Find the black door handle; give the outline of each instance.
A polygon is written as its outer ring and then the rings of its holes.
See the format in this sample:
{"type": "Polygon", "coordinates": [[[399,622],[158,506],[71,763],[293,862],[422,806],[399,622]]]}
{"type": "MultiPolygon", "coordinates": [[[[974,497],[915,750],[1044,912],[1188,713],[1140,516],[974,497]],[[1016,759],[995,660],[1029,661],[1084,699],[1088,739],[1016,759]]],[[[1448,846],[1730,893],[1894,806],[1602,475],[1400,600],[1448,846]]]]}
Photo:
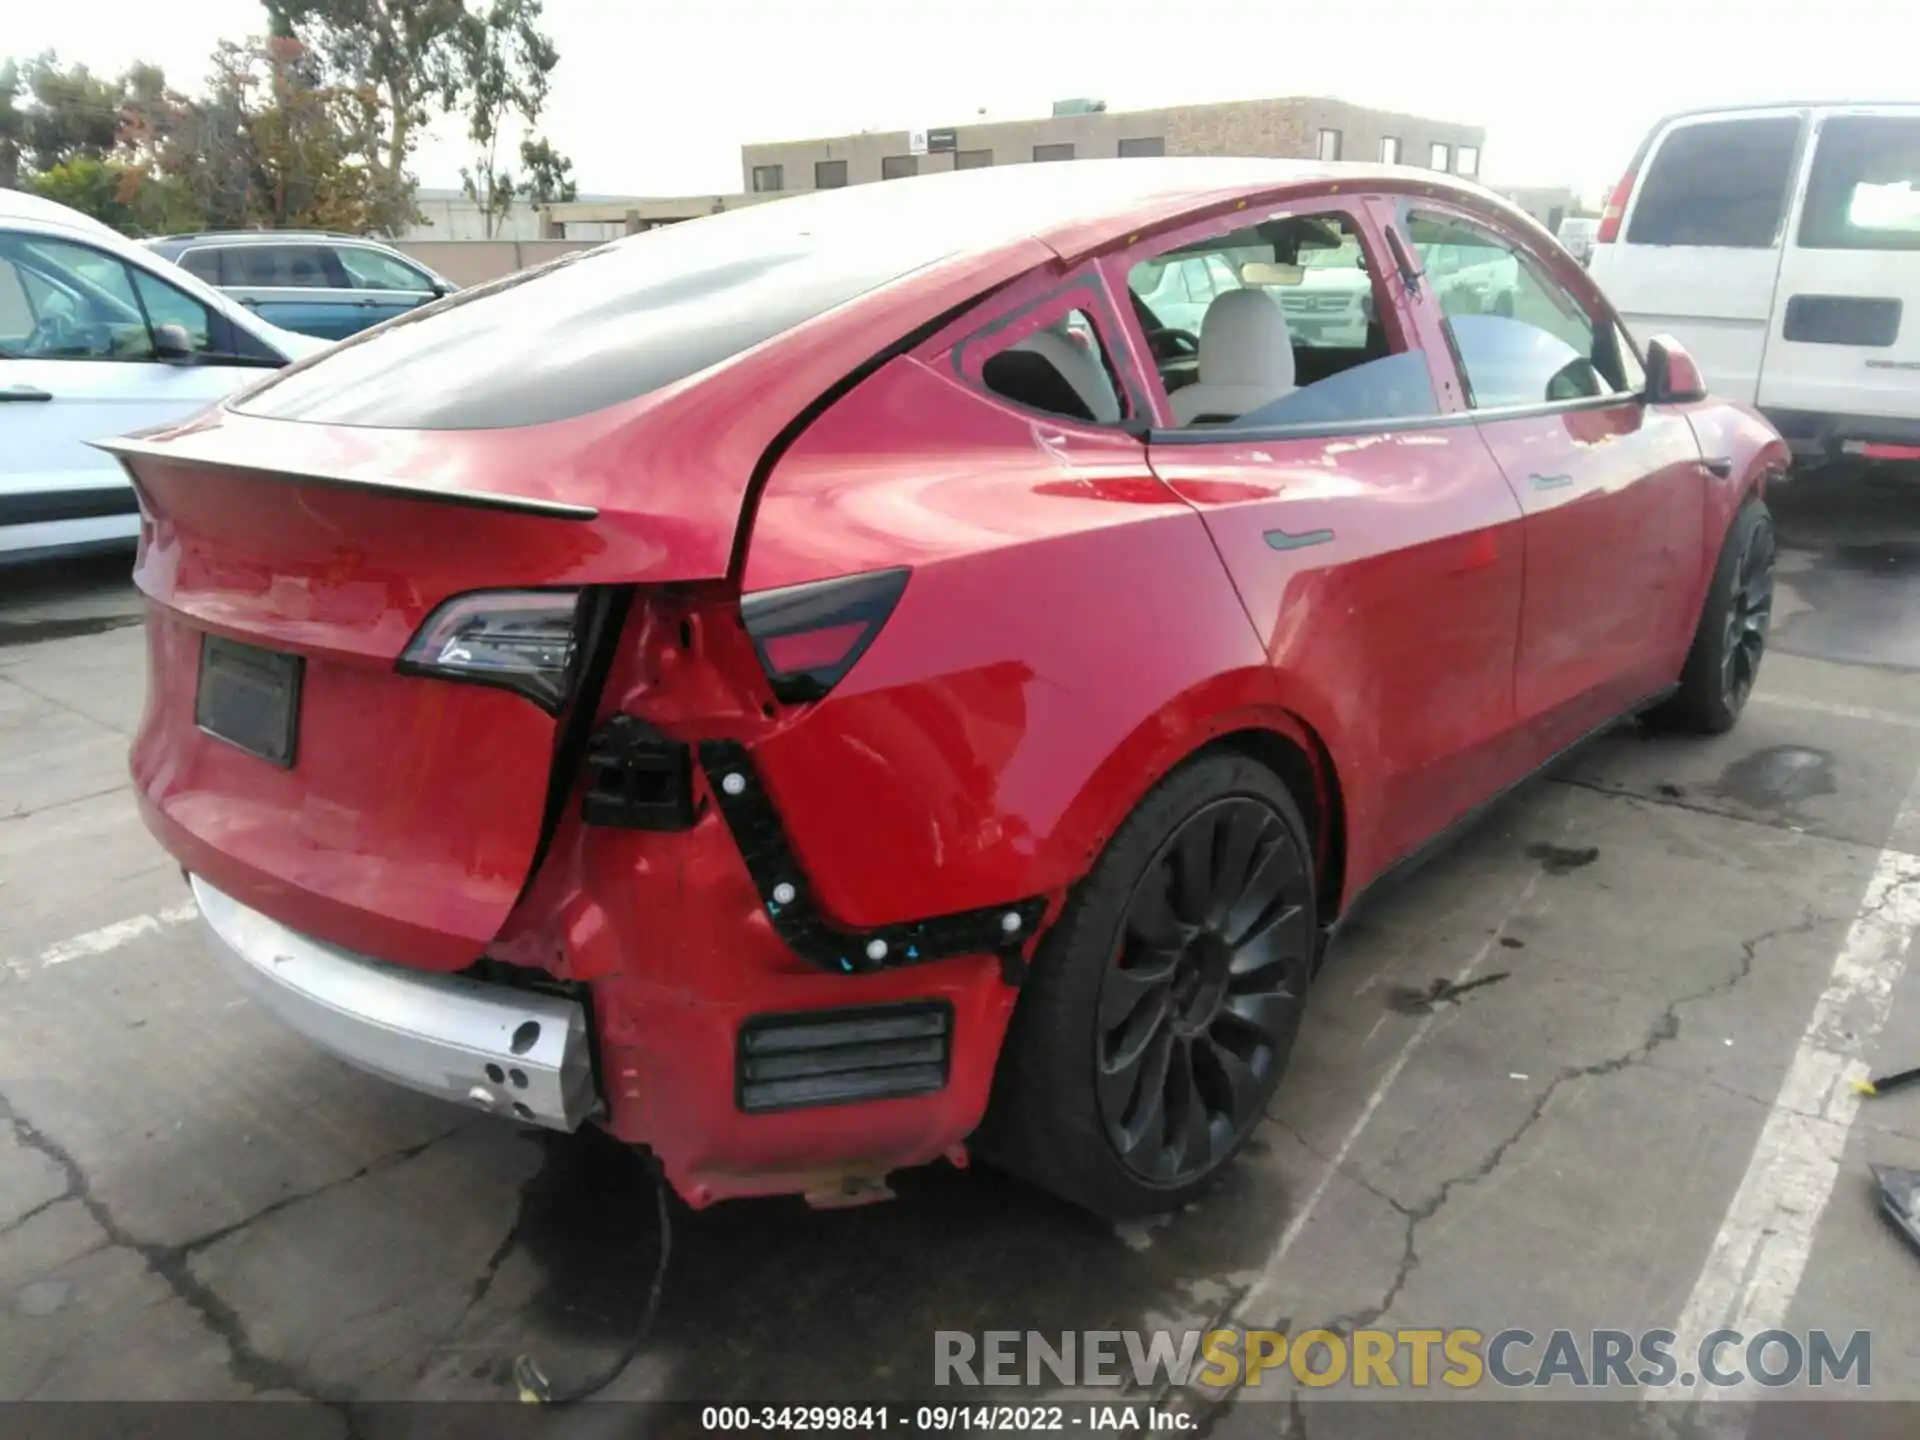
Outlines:
{"type": "Polygon", "coordinates": [[[1731,457],[1715,457],[1702,460],[1703,466],[1712,474],[1722,479],[1730,478],[1733,468],[1733,462],[1731,457]]]}
{"type": "Polygon", "coordinates": [[[1529,481],[1533,488],[1542,490],[1563,488],[1573,483],[1573,477],[1567,474],[1555,475],[1544,475],[1534,474],[1529,476],[1529,481]]]}
{"type": "Polygon", "coordinates": [[[0,402],[48,402],[54,399],[52,393],[27,385],[15,385],[10,387],[0,388],[0,402]]]}

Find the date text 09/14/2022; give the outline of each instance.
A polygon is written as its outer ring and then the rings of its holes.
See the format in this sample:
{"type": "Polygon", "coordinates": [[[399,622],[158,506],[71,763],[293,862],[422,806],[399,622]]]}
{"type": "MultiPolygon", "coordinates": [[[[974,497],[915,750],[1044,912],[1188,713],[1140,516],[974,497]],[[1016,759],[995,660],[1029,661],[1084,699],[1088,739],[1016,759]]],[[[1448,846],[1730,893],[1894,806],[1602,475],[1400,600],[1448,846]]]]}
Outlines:
{"type": "Polygon", "coordinates": [[[1172,1408],[1142,1404],[1056,1405],[871,1405],[757,1406],[707,1406],[701,1412],[701,1428],[708,1432],[745,1432],[898,1431],[910,1433],[989,1432],[1147,1431],[1176,1432],[1192,1429],[1196,1417],[1172,1408]]]}

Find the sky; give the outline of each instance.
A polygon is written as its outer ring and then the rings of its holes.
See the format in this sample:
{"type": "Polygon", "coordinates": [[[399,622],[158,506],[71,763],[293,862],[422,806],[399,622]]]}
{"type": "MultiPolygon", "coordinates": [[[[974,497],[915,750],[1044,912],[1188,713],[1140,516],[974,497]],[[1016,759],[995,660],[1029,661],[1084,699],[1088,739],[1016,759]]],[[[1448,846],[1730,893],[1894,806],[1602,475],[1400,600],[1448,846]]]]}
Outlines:
{"type": "MultiPolygon", "coordinates": [[[[1641,138],[1660,115],[1688,106],[1795,99],[1920,100],[1920,65],[1885,0],[1746,0],[1619,0],[1559,7],[1528,0],[1349,0],[1344,5],[1226,0],[1027,0],[919,5],[863,0],[802,4],[746,0],[546,0],[547,27],[561,56],[541,130],[572,160],[583,193],[676,195],[740,190],[739,146],[746,142],[1045,115],[1056,98],[1101,97],[1112,110],[1280,95],[1319,95],[1486,127],[1481,177],[1492,184],[1571,184],[1586,194],[1603,193],[1624,170],[1641,138]]],[[[8,10],[0,44],[20,58],[47,50],[111,73],[140,58],[161,64],[178,88],[197,88],[216,39],[261,32],[265,20],[257,0],[77,0],[63,5],[2,0],[8,10]]],[[[414,172],[425,186],[455,186],[465,155],[458,123],[441,123],[415,157],[414,172]]]]}

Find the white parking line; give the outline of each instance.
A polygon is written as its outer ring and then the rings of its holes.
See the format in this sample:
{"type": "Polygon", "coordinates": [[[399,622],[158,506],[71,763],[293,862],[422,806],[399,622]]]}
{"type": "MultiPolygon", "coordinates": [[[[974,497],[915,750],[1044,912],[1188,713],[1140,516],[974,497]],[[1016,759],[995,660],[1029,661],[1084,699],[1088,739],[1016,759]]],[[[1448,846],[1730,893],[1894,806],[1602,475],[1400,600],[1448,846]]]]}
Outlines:
{"type": "Polygon", "coordinates": [[[161,931],[192,920],[197,912],[195,905],[190,901],[160,912],[135,916],[68,939],[47,948],[35,956],[9,959],[6,966],[16,975],[25,978],[35,972],[111,951],[143,936],[161,931]]]}
{"type": "Polygon", "coordinates": [[[1863,720],[1905,728],[1920,729],[1920,715],[1826,701],[1811,697],[1757,691],[1752,695],[1753,702],[1788,709],[1845,718],[1863,720]]]}
{"type": "MultiPolygon", "coordinates": [[[[1439,1015],[1437,1008],[1422,1016],[1368,1098],[1340,1144],[1263,1263],[1254,1283],[1245,1291],[1229,1315],[1216,1323],[1225,1328],[1269,1326],[1283,1311],[1287,1293],[1281,1277],[1285,1260],[1305,1229],[1336,1175],[1340,1173],[1350,1152],[1439,1015]]],[[[1537,870],[1506,910],[1484,944],[1467,961],[1454,978],[1453,984],[1463,984],[1473,977],[1502,936],[1507,923],[1532,899],[1541,878],[1537,870]]],[[[1192,1389],[1215,1400],[1229,1393],[1231,1387],[1215,1389],[1195,1379],[1192,1389]]]]}
{"type": "MultiPolygon", "coordinates": [[[[1678,1357],[1696,1357],[1701,1339],[1721,1327],[1752,1335],[1783,1325],[1808,1261],[1818,1223],[1834,1189],[1859,1099],[1851,1084],[1869,1073],[1863,1057],[1887,1018],[1914,933],[1920,926],[1920,858],[1891,847],[1881,852],[1860,903],[1754,1148],[1747,1168],[1676,1328],[1678,1357]]],[[[1920,823],[1920,774],[1916,774],[1894,827],[1896,836],[1920,823]]],[[[1708,1391],[1701,1379],[1687,1397],[1750,1403],[1757,1393],[1744,1388],[1708,1391]]],[[[1713,1418],[1716,1433],[1744,1433],[1748,1407],[1744,1403],[1713,1418]]]]}

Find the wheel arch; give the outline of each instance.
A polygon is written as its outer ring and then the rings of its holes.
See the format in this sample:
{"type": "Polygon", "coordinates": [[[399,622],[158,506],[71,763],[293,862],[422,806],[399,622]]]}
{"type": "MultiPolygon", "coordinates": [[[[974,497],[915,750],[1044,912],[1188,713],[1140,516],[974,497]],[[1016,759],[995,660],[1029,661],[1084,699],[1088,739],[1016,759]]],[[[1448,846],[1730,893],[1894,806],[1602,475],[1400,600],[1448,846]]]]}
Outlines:
{"type": "MultiPolygon", "coordinates": [[[[1172,774],[1208,755],[1225,752],[1243,755],[1273,771],[1287,786],[1308,825],[1316,863],[1316,905],[1323,925],[1337,915],[1347,890],[1349,807],[1338,764],[1318,730],[1295,711],[1269,703],[1252,703],[1212,709],[1189,730],[1168,731],[1164,711],[1110,757],[1102,772],[1125,766],[1136,779],[1122,788],[1098,771],[1082,790],[1082,804],[1099,806],[1100,815],[1083,820],[1083,832],[1090,838],[1075,882],[1084,879],[1126,819],[1172,774]],[[1140,755],[1136,745],[1151,745],[1150,758],[1140,755]]],[[[1245,684],[1257,685],[1258,677],[1240,677],[1245,684]]]]}

